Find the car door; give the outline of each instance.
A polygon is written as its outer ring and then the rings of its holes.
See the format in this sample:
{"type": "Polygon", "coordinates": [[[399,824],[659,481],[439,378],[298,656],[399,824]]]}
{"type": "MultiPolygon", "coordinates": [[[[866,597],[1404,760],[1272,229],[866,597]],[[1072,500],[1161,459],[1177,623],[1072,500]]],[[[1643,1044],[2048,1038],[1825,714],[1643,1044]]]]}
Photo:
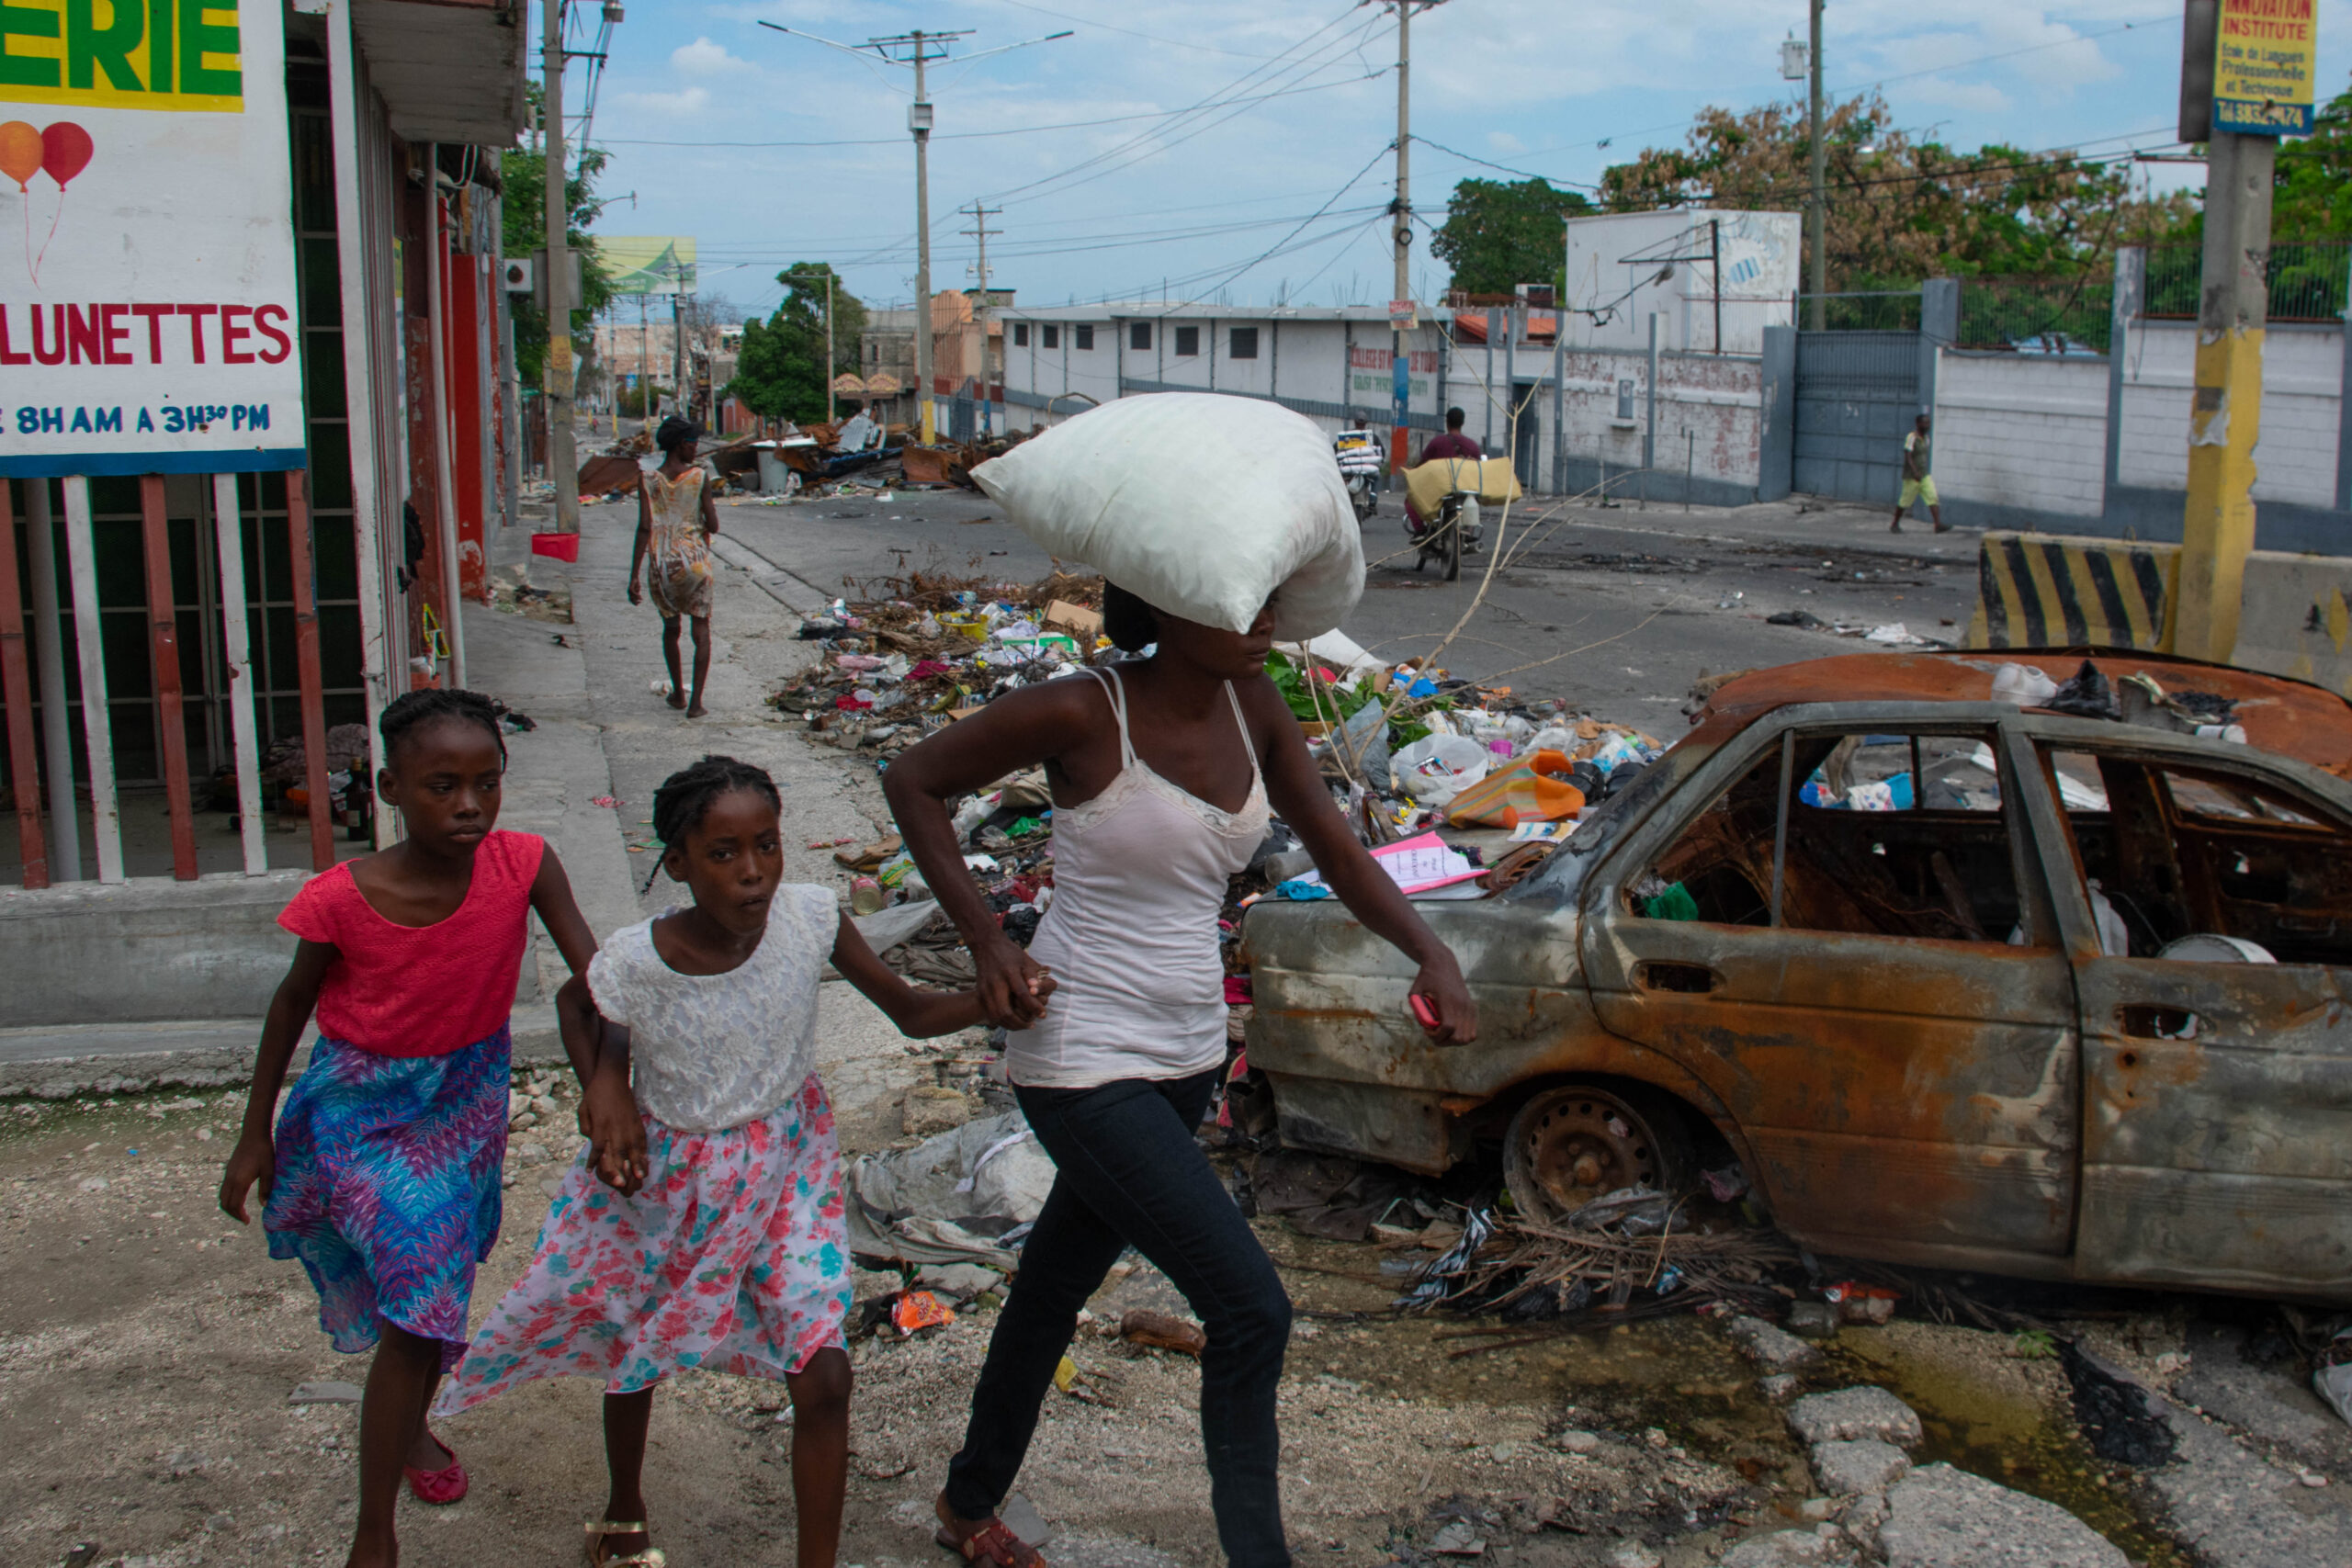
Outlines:
{"type": "Polygon", "coordinates": [[[2076,1015],[2072,979],[2030,847],[2038,840],[2004,784],[2018,764],[1997,708],[1936,704],[1794,708],[1752,726],[1635,833],[1589,886],[1582,931],[1584,967],[1604,1027],[1676,1057],[1729,1106],[1762,1168],[1751,1172],[1784,1227],[1820,1248],[1911,1260],[2058,1270],[2074,1237],[2078,1111],[2076,1015]]]}
{"type": "Polygon", "coordinates": [[[2340,783],[2244,749],[2098,726],[2038,721],[2038,753],[2063,798],[2074,852],[2057,895],[2110,934],[2077,954],[2086,1096],[2080,1269],[2086,1278],[2352,1299],[2352,841],[2340,783]]]}

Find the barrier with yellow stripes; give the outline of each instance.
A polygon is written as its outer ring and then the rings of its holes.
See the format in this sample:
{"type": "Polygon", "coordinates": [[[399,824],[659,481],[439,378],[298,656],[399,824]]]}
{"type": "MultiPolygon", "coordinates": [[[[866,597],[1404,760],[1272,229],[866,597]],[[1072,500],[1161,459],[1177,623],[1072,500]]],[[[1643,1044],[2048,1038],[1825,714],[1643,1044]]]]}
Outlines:
{"type": "MultiPolygon", "coordinates": [[[[2157,651],[2178,579],[2178,545],[1998,532],[1985,534],[1980,552],[1980,595],[1966,642],[1971,649],[2102,647],[2157,651]]],[[[2247,556],[2235,651],[2230,662],[2239,667],[2301,679],[2352,698],[2352,558],[2256,551],[2247,556]]]]}
{"type": "Polygon", "coordinates": [[[2162,638],[2166,611],[2177,581],[2179,547],[2176,545],[2002,532],[1985,534],[1980,553],[1980,597],[1967,641],[1971,648],[2099,646],[2154,650],[2162,638]]]}

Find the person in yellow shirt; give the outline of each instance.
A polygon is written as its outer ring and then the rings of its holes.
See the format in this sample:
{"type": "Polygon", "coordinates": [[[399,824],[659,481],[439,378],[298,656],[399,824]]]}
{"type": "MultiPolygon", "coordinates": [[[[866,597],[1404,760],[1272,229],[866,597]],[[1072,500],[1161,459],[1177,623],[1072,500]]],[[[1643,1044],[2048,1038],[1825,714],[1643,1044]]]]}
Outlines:
{"type": "Polygon", "coordinates": [[[1890,531],[1899,533],[1905,512],[1917,502],[1924,502],[1929,511],[1935,533],[1948,532],[1950,527],[1941,520],[1939,496],[1931,472],[1931,421],[1928,412],[1918,413],[1914,430],[1904,437],[1903,478],[1890,531]]]}

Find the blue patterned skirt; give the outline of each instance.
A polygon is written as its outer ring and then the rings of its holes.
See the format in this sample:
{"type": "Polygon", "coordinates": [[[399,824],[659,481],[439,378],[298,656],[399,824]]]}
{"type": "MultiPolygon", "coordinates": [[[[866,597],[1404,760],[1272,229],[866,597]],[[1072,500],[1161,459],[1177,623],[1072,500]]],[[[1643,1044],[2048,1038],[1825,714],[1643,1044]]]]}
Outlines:
{"type": "Polygon", "coordinates": [[[442,1370],[454,1368],[468,1341],[469,1300],[475,1271],[495,1244],[503,1214],[501,1171],[506,1139],[511,1067],[509,1030],[445,1055],[390,1057],[322,1037],[286,1102],[275,1135],[276,1176],[263,1215],[271,1255],[301,1261],[321,1298],[321,1325],[338,1351],[354,1354],[373,1348],[386,1321],[415,1335],[442,1341],[442,1370]]]}

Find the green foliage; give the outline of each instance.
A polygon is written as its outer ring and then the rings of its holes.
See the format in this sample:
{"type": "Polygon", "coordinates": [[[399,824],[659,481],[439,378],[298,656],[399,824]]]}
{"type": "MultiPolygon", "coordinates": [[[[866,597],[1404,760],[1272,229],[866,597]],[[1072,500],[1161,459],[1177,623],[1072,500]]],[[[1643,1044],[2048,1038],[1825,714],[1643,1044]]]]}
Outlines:
{"type": "Polygon", "coordinates": [[[2028,1329],[2017,1334],[2013,1342],[2013,1354],[2018,1359],[2029,1360],[2044,1360],[2053,1359],[2056,1354],[2056,1344],[2051,1333],[2041,1329],[2028,1329]]]}
{"type": "MultiPolygon", "coordinates": [[[[572,302],[571,325],[576,363],[592,346],[591,321],[613,299],[612,281],[596,259],[588,231],[605,205],[594,197],[594,183],[607,164],[607,154],[594,148],[578,149],[575,165],[565,188],[568,215],[567,244],[580,254],[583,299],[572,302]]],[[[503,186],[503,254],[511,258],[528,258],[546,244],[545,203],[546,159],[542,150],[506,152],[500,165],[503,186]]],[[[522,386],[534,389],[541,385],[549,323],[532,294],[511,296],[517,367],[522,386]]]]}
{"type": "MultiPolygon", "coordinates": [[[[2196,201],[2183,193],[2144,201],[2131,197],[2131,165],[2088,162],[2070,152],[2041,153],[1993,142],[1968,152],[1904,132],[1883,97],[1870,94],[1824,106],[1824,146],[1827,274],[1831,290],[1907,289],[1928,276],[2066,276],[2106,271],[2120,245],[2168,243],[2195,217],[2196,201]]],[[[1811,138],[1808,118],[1799,106],[1775,102],[1740,113],[1712,107],[1699,115],[1683,148],[1651,148],[1603,173],[1602,205],[1611,212],[1704,206],[1734,209],[1801,211],[1809,200],[1811,138]]]]}
{"type": "Polygon", "coordinates": [[[1471,293],[1505,294],[1523,283],[1550,282],[1560,288],[1565,262],[1564,220],[1596,210],[1580,193],[1559,190],[1539,177],[1514,183],[1473,178],[1458,181],[1449,203],[1449,217],[1431,240],[1431,251],[1452,268],[1452,288],[1471,293]]]}
{"type": "Polygon", "coordinates": [[[788,291],[764,324],[754,318],[746,321],[735,375],[720,395],[736,399],[763,418],[787,418],[800,423],[821,422],[826,415],[826,387],[834,375],[856,370],[866,312],[861,301],[844,288],[828,263],[797,263],[777,276],[788,291]],[[826,278],[833,278],[831,295],[833,355],[830,370],[826,367],[826,278]]]}
{"type": "Polygon", "coordinates": [[[2352,234],[2352,90],[2333,98],[2316,113],[2312,136],[2283,141],[2278,149],[2273,200],[2273,241],[2341,241],[2352,234]]]}

